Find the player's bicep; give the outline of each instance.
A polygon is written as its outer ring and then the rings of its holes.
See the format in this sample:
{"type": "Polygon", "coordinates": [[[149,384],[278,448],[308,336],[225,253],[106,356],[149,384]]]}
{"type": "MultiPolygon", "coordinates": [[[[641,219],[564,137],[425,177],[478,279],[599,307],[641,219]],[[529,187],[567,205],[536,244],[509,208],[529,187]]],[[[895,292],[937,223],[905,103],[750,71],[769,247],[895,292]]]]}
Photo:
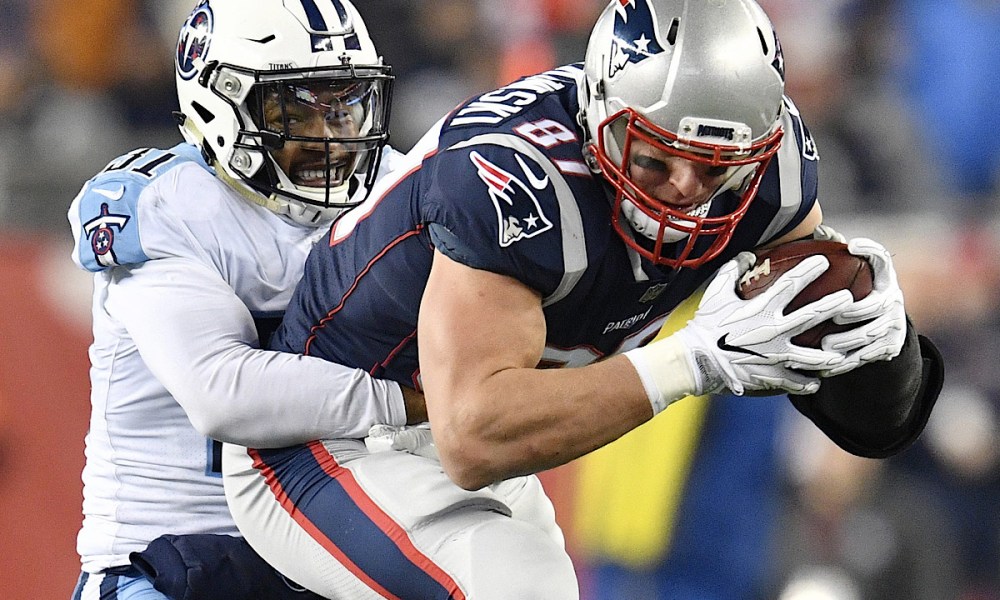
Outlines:
{"type": "Polygon", "coordinates": [[[453,403],[488,401],[490,376],[507,369],[532,368],[538,364],[544,347],[545,327],[540,294],[512,278],[460,264],[436,250],[433,264],[421,305],[418,330],[422,379],[432,420],[435,407],[441,408],[453,403]]]}

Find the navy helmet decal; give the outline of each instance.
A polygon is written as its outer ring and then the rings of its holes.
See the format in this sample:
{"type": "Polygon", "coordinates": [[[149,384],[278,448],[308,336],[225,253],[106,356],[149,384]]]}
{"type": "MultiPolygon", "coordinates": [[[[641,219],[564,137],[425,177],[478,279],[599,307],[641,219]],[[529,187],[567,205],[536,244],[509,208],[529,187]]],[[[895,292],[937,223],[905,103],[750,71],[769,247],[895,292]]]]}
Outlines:
{"type": "Polygon", "coordinates": [[[645,59],[664,52],[657,35],[654,14],[648,0],[617,0],[615,20],[608,77],[612,78],[630,64],[638,63],[645,59]]]}
{"type": "Polygon", "coordinates": [[[775,57],[772,62],[772,66],[777,72],[783,83],[785,80],[785,71],[783,53],[780,41],[776,36],[775,39],[775,57]]]}
{"type": "Polygon", "coordinates": [[[211,8],[206,0],[195,7],[181,28],[178,41],[176,60],[176,68],[180,76],[186,80],[190,79],[195,76],[198,71],[197,60],[204,61],[209,49],[214,26],[214,18],[211,8]]]}
{"type": "Polygon", "coordinates": [[[345,49],[352,50],[361,50],[360,42],[354,30],[354,24],[350,14],[343,3],[339,0],[299,0],[312,36],[313,51],[326,51],[334,49],[332,38],[336,36],[344,36],[345,49]]]}

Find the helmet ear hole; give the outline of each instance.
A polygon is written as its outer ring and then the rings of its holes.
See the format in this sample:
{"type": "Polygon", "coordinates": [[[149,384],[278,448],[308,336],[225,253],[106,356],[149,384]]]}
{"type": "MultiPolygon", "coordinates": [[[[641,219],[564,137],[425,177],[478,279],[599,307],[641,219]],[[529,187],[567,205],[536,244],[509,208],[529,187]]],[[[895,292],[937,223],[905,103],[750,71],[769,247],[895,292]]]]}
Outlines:
{"type": "Polygon", "coordinates": [[[767,43],[764,32],[758,27],[757,29],[757,33],[760,40],[764,56],[767,56],[769,52],[768,44],[767,43]]]}
{"type": "Polygon", "coordinates": [[[679,18],[675,17],[672,21],[669,28],[667,35],[667,42],[672,46],[676,44],[677,34],[679,27],[679,18]]]}
{"type": "Polygon", "coordinates": [[[192,101],[191,105],[195,110],[202,121],[207,124],[212,122],[215,118],[215,115],[200,103],[196,101],[192,101]]]}

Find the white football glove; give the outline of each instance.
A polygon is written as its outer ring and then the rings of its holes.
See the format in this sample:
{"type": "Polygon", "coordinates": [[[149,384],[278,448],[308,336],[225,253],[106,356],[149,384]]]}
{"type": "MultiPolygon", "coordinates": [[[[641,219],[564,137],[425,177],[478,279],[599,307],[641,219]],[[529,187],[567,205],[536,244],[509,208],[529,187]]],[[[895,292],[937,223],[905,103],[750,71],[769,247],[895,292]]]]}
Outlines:
{"type": "Polygon", "coordinates": [[[365,440],[366,446],[371,453],[391,451],[401,451],[437,461],[441,461],[428,422],[414,426],[393,426],[381,424],[371,427],[365,440]]]}
{"type": "Polygon", "coordinates": [[[813,349],[792,344],[792,337],[840,313],[853,299],[847,290],[828,295],[787,315],[782,314],[786,307],[802,290],[829,268],[829,261],[823,256],[809,257],[780,277],[768,288],[755,298],[743,300],[736,295],[738,280],[756,261],[753,253],[742,253],[739,258],[724,265],[706,290],[694,318],[677,334],[689,350],[701,376],[700,393],[714,393],[726,388],[739,396],[749,391],[782,390],[798,393],[812,393],[819,389],[817,377],[797,372],[791,369],[815,371],[833,368],[845,359],[842,353],[825,349],[813,349]]]}
{"type": "Polygon", "coordinates": [[[838,232],[828,225],[821,224],[816,227],[811,238],[818,240],[825,241],[833,241],[845,244],[848,242],[845,236],[838,232]]]}
{"type": "Polygon", "coordinates": [[[829,261],[823,256],[809,257],[780,277],[768,288],[753,299],[741,300],[736,293],[738,279],[754,265],[757,257],[746,251],[723,265],[706,290],[694,317],[685,327],[673,335],[624,354],[633,362],[650,398],[655,414],[687,392],[699,395],[719,392],[727,388],[735,394],[768,391],[808,394],[819,390],[818,372],[837,367],[845,359],[842,352],[798,346],[791,342],[792,337],[836,315],[854,300],[847,289],[829,295],[786,315],[782,313],[790,301],[829,267],[829,261]],[[793,369],[811,371],[804,374],[793,369]]]}
{"type": "Polygon", "coordinates": [[[827,377],[843,374],[870,362],[892,359],[900,353],[906,336],[906,317],[902,294],[889,252],[882,245],[867,238],[855,238],[848,242],[849,253],[867,259],[873,269],[873,288],[868,296],[847,306],[833,321],[839,324],[847,324],[871,321],[848,331],[825,336],[822,341],[822,349],[845,354],[845,360],[834,367],[821,371],[820,376],[827,377]]]}

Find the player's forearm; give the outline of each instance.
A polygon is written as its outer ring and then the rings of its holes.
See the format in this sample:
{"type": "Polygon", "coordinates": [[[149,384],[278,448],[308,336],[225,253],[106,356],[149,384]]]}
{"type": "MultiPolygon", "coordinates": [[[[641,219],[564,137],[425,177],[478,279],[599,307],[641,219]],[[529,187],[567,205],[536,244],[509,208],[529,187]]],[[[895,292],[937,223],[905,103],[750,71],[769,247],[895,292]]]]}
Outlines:
{"type": "Polygon", "coordinates": [[[651,418],[653,414],[647,394],[635,370],[627,359],[619,356],[586,367],[544,370],[520,368],[502,370],[477,382],[465,381],[452,386],[427,387],[428,408],[437,446],[446,472],[459,485],[467,489],[475,489],[514,476],[538,472],[564,464],[612,441],[651,418]]]}
{"type": "Polygon", "coordinates": [[[205,435],[217,440],[255,448],[281,447],[317,439],[364,437],[371,426],[380,423],[399,425],[406,422],[402,396],[396,383],[371,378],[365,372],[310,357],[254,349],[242,344],[234,344],[228,351],[214,350],[215,358],[192,365],[189,377],[176,379],[170,387],[172,393],[185,410],[195,428],[205,435]]]}
{"type": "Polygon", "coordinates": [[[135,269],[109,288],[107,309],[126,327],[150,371],[184,408],[193,426],[208,437],[251,447],[278,447],[320,438],[365,436],[370,425],[377,423],[403,425],[406,419],[402,396],[396,384],[372,379],[361,371],[314,358],[257,349],[255,326],[245,306],[218,276],[181,261],[156,260],[135,269]]]}
{"type": "Polygon", "coordinates": [[[883,458],[894,455],[909,446],[923,431],[943,384],[944,374],[943,360],[937,348],[928,338],[918,335],[912,323],[908,323],[906,340],[900,354],[890,360],[869,363],[847,373],[824,380],[818,393],[801,396],[789,395],[793,405],[812,421],[843,449],[856,455],[873,458],[883,458]]]}

